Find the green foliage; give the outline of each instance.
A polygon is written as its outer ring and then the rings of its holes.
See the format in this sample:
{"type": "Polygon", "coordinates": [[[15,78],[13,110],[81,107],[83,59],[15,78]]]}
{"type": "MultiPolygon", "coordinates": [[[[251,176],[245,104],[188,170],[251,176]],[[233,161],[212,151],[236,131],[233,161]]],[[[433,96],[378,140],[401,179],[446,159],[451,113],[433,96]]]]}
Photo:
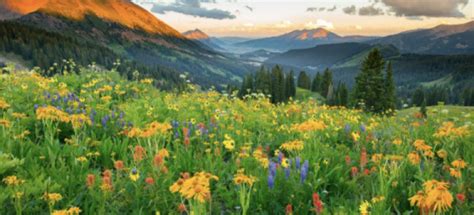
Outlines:
{"type": "MultiPolygon", "coordinates": [[[[312,195],[317,193],[324,208],[322,214],[358,214],[361,202],[370,202],[370,211],[374,214],[420,213],[422,209],[411,205],[409,199],[423,189],[423,184],[431,179],[450,183],[446,191],[453,199],[446,211],[433,213],[456,214],[467,214],[474,209],[472,194],[466,191],[472,190],[474,153],[472,127],[469,123],[474,120],[474,108],[446,106],[427,107],[428,119],[412,117],[419,109],[413,108],[395,112],[390,118],[346,108],[319,106],[314,99],[304,99],[272,104],[268,97],[254,96],[239,99],[234,95],[225,95],[212,91],[186,91],[179,93],[160,91],[148,79],[128,80],[116,72],[105,72],[80,68],[80,72],[44,77],[35,73],[15,71],[0,76],[0,167],[6,164],[6,170],[0,173],[0,214],[17,214],[20,208],[23,214],[49,214],[51,211],[79,207],[83,214],[177,214],[177,208],[182,203],[189,212],[196,200],[171,192],[170,188],[174,183],[203,171],[219,177],[208,185],[209,192],[199,209],[204,214],[242,214],[240,201],[241,187],[234,182],[235,174],[240,170],[256,179],[244,202],[248,202],[248,214],[284,214],[286,205],[291,204],[295,214],[314,214],[312,195]],[[45,192],[61,194],[62,199],[49,205],[44,197],[45,192]],[[299,140],[302,149],[288,149],[284,144],[299,140]],[[50,107],[53,112],[46,115],[54,118],[57,112],[66,119],[45,118],[45,107],[50,107]],[[453,167],[453,162],[462,159],[468,165],[464,168],[453,167]],[[17,185],[5,183],[10,175],[18,178],[17,185]],[[460,171],[461,177],[454,177],[446,167],[460,171]],[[428,149],[420,150],[416,142],[424,141],[428,149]],[[147,136],[149,128],[163,130],[147,136]],[[165,148],[170,156],[159,156],[165,148]],[[419,159],[412,159],[410,153],[417,153],[419,159]],[[130,177],[133,169],[137,170],[137,177],[130,177]],[[465,201],[458,199],[457,194],[466,196],[465,201]],[[103,185],[111,182],[111,190],[103,185]],[[273,186],[269,186],[269,178],[273,180],[273,186]],[[83,115],[82,120],[72,120],[83,115]]],[[[298,96],[316,97],[317,93],[298,88],[298,96]]],[[[335,86],[333,95],[337,95],[345,88],[342,83],[335,86]]],[[[205,190],[190,182],[192,190],[205,190]]],[[[255,80],[252,86],[265,86],[255,80]]]]}
{"type": "Polygon", "coordinates": [[[322,77],[320,73],[318,71],[315,76],[312,82],[311,87],[311,91],[316,92],[321,92],[322,77]]]}
{"type": "Polygon", "coordinates": [[[243,98],[248,95],[254,93],[262,93],[266,96],[270,95],[271,102],[274,103],[286,102],[292,97],[294,98],[296,95],[296,89],[295,85],[294,74],[292,71],[286,75],[285,74],[280,66],[276,65],[276,66],[272,68],[271,72],[267,71],[263,66],[254,74],[250,74],[245,77],[238,94],[239,98],[243,98]]]}
{"type": "Polygon", "coordinates": [[[331,72],[328,67],[324,72],[322,76],[321,87],[321,95],[327,98],[328,96],[329,91],[333,84],[332,72],[331,72]]]}
{"type": "Polygon", "coordinates": [[[373,49],[369,54],[362,64],[360,73],[357,76],[355,80],[356,84],[354,88],[354,100],[356,107],[362,108],[366,111],[381,114],[387,111],[386,103],[383,98],[384,98],[386,92],[385,83],[385,79],[383,73],[385,63],[381,54],[378,49],[373,49]]]}
{"type": "Polygon", "coordinates": [[[297,87],[305,89],[311,89],[311,81],[309,77],[306,73],[305,71],[301,71],[298,76],[297,83],[297,87]]]}

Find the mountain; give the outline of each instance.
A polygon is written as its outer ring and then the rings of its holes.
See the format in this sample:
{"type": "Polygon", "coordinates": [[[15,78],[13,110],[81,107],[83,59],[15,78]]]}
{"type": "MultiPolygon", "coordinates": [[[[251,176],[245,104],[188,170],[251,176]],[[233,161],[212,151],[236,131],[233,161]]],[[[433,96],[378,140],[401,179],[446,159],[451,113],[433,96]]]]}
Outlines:
{"type": "Polygon", "coordinates": [[[372,44],[391,44],[397,47],[401,52],[406,53],[433,54],[446,54],[450,55],[457,54],[474,54],[474,21],[472,21],[467,23],[458,25],[440,25],[434,28],[417,30],[401,33],[369,41],[372,44]]]}
{"type": "MultiPolygon", "coordinates": [[[[155,77],[157,73],[161,74],[157,78],[175,80],[181,73],[188,73],[192,82],[197,83],[205,87],[213,85],[220,86],[225,83],[238,82],[249,67],[240,63],[235,59],[205,48],[193,41],[188,39],[147,11],[127,0],[102,0],[98,1],[82,0],[0,0],[3,11],[10,11],[9,20],[0,22],[0,35],[6,35],[0,38],[0,52],[8,52],[21,56],[33,66],[48,68],[54,63],[71,58],[85,66],[93,62],[111,68],[115,59],[119,58],[127,65],[133,65],[135,69],[155,77]]],[[[127,71],[129,76],[134,71],[127,71]]]]}
{"type": "Polygon", "coordinates": [[[240,46],[249,47],[260,48],[279,51],[287,51],[293,49],[300,49],[313,47],[317,45],[326,44],[348,42],[359,42],[374,39],[374,37],[355,36],[343,37],[338,35],[323,28],[316,28],[318,29],[306,30],[297,30],[278,36],[268,38],[264,38],[242,42],[237,44],[240,46]]]}
{"type": "Polygon", "coordinates": [[[276,55],[272,57],[265,61],[265,63],[270,64],[279,64],[287,66],[305,68],[309,68],[319,70],[325,69],[326,67],[330,67],[334,65],[339,62],[343,61],[364,50],[370,49],[372,46],[368,44],[358,43],[338,43],[340,44],[335,44],[317,45],[316,47],[305,49],[299,49],[291,50],[281,54],[276,55]]]}
{"type": "Polygon", "coordinates": [[[36,12],[40,12],[48,14],[52,14],[75,20],[83,20],[85,16],[91,13],[104,20],[120,24],[129,28],[138,28],[151,33],[176,37],[183,37],[180,33],[171,27],[156,18],[146,10],[132,3],[128,0],[99,0],[95,1],[85,0],[0,0],[1,4],[6,8],[13,12],[24,15],[36,12]]]}
{"type": "Polygon", "coordinates": [[[454,87],[459,91],[473,83],[472,80],[474,68],[474,55],[440,55],[424,54],[402,53],[393,45],[389,44],[375,44],[373,45],[361,43],[342,43],[338,44],[333,44],[319,45],[313,48],[307,49],[292,50],[272,57],[265,61],[265,65],[270,66],[277,64],[281,65],[287,71],[291,69],[297,71],[303,70],[313,75],[317,72],[321,72],[326,68],[330,68],[333,72],[333,76],[336,83],[340,81],[344,82],[350,86],[354,85],[354,79],[359,72],[361,64],[368,55],[370,51],[375,48],[379,49],[386,61],[392,62],[395,80],[398,87],[398,93],[406,97],[413,90],[421,84],[428,84],[432,85],[446,83],[454,87]]]}
{"type": "Polygon", "coordinates": [[[240,58],[257,62],[263,62],[270,58],[275,56],[279,54],[279,53],[269,51],[262,49],[256,51],[244,53],[239,55],[240,58]]]}
{"type": "Polygon", "coordinates": [[[196,30],[192,30],[184,32],[183,34],[186,38],[194,41],[198,41],[198,42],[203,44],[206,48],[209,48],[216,51],[224,51],[224,49],[217,44],[221,43],[223,42],[218,41],[218,39],[211,37],[210,37],[205,33],[198,29],[194,29],[196,30]]]}

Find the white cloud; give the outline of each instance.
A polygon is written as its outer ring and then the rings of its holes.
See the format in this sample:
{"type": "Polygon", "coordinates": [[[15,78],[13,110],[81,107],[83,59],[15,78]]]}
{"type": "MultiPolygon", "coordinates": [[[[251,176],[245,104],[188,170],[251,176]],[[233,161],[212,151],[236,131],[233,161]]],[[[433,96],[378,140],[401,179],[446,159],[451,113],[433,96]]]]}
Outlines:
{"type": "Polygon", "coordinates": [[[469,4],[469,0],[381,0],[381,2],[388,6],[397,16],[415,16],[438,17],[466,17],[459,9],[469,4]]]}
{"type": "Polygon", "coordinates": [[[305,28],[308,29],[322,28],[329,29],[334,29],[334,27],[333,23],[322,19],[318,19],[315,23],[311,21],[312,22],[308,22],[305,24],[305,28]]]}

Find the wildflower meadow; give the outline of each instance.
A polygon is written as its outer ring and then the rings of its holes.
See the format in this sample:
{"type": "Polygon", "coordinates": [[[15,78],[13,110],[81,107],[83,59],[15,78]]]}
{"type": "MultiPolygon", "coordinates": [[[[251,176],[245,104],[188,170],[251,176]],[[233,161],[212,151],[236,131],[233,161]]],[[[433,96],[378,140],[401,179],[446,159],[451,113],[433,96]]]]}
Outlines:
{"type": "Polygon", "coordinates": [[[474,210],[474,161],[473,108],[441,105],[429,107],[425,119],[416,108],[399,110],[392,116],[375,115],[355,109],[325,106],[313,98],[297,99],[281,104],[272,104],[267,96],[252,93],[243,99],[214,91],[201,91],[190,85],[182,92],[162,92],[154,86],[161,84],[151,79],[139,78],[128,80],[114,71],[98,72],[83,68],[79,73],[68,73],[47,77],[34,72],[14,71],[0,76],[0,206],[0,214],[245,214],[472,214],[474,210]]]}

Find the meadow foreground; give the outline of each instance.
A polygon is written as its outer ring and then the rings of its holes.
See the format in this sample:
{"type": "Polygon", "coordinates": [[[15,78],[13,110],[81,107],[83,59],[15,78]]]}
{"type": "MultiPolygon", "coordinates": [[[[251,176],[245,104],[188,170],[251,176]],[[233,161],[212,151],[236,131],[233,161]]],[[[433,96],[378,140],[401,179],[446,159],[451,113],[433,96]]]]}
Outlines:
{"type": "Polygon", "coordinates": [[[191,89],[184,93],[161,92],[154,87],[151,79],[128,81],[115,72],[92,72],[84,70],[79,74],[65,74],[47,78],[35,73],[18,71],[0,76],[0,206],[0,214],[260,214],[468,214],[474,211],[473,171],[474,151],[474,138],[473,131],[474,109],[451,106],[437,106],[428,108],[428,118],[423,118],[415,108],[399,111],[392,117],[377,116],[351,109],[323,106],[311,99],[275,105],[262,95],[252,94],[244,100],[215,92],[198,92],[191,89]]]}

